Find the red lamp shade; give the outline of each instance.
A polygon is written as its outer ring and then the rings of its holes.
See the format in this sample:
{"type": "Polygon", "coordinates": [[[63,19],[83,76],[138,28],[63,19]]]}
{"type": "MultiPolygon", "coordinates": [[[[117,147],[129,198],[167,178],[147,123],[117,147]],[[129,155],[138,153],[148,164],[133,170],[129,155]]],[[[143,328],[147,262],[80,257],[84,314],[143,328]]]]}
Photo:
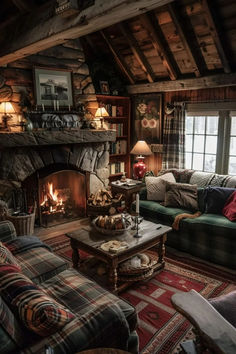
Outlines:
{"type": "Polygon", "coordinates": [[[142,179],[145,174],[147,169],[145,164],[144,161],[144,156],[147,156],[152,154],[152,153],[149,147],[145,141],[140,140],[140,141],[137,142],[133,148],[130,153],[135,155],[139,155],[137,156],[138,162],[133,165],[133,175],[134,179],[142,179]]]}

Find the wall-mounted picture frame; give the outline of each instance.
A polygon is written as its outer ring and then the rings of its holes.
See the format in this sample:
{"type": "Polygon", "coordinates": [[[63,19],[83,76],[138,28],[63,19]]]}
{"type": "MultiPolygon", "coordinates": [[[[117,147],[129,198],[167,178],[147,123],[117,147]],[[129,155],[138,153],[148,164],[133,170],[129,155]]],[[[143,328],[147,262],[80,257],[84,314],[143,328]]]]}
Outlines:
{"type": "Polygon", "coordinates": [[[35,96],[36,94],[36,105],[41,105],[50,106],[57,110],[61,106],[73,106],[73,96],[71,75],[71,71],[67,70],[53,69],[47,68],[35,67],[34,70],[35,96]]]}
{"type": "Polygon", "coordinates": [[[133,118],[134,125],[134,129],[135,133],[134,142],[138,140],[145,140],[149,144],[160,144],[162,141],[162,94],[146,94],[144,95],[138,95],[133,97],[133,104],[134,120],[133,118]]]}
{"type": "Polygon", "coordinates": [[[105,94],[109,95],[110,93],[109,85],[107,81],[99,81],[100,85],[101,94],[105,94]]]}

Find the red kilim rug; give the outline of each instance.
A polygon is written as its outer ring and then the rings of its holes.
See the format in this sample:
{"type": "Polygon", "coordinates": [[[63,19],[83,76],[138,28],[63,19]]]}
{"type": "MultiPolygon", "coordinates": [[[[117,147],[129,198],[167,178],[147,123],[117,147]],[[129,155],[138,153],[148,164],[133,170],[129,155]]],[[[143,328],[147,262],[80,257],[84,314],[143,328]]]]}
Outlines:
{"type": "MultiPolygon", "coordinates": [[[[160,354],[177,353],[181,350],[179,344],[183,341],[193,336],[189,322],[173,309],[170,301],[171,297],[175,292],[182,291],[186,292],[193,288],[207,298],[213,297],[236,289],[235,276],[235,272],[231,272],[224,269],[183,254],[167,253],[165,269],[150,280],[137,283],[133,285],[119,296],[129,301],[136,309],[139,319],[139,325],[137,330],[140,342],[140,353],[147,354],[162,353],[160,354]]],[[[44,242],[51,246],[54,252],[71,262],[71,251],[69,241],[65,235],[61,235],[47,240],[44,242]]]]}

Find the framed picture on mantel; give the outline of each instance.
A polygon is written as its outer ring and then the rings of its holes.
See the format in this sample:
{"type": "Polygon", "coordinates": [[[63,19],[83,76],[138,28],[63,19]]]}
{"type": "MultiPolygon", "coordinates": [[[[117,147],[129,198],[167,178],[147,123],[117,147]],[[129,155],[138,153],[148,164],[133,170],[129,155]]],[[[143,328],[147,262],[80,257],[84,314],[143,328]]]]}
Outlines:
{"type": "Polygon", "coordinates": [[[47,106],[51,107],[55,110],[59,110],[60,106],[65,107],[72,107],[73,105],[72,83],[71,76],[71,71],[57,69],[57,70],[45,68],[35,67],[34,72],[35,91],[36,97],[36,105],[43,106],[41,107],[47,106]]]}

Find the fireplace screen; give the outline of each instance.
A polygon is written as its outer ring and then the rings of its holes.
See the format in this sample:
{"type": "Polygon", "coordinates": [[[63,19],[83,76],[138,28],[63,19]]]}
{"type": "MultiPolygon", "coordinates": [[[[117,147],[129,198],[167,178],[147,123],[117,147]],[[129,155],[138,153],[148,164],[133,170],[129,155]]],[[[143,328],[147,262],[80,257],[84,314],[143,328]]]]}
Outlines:
{"type": "Polygon", "coordinates": [[[39,180],[40,217],[41,225],[47,227],[73,220],[86,215],[86,176],[78,171],[68,170],[64,170],[52,174],[39,180]]]}

